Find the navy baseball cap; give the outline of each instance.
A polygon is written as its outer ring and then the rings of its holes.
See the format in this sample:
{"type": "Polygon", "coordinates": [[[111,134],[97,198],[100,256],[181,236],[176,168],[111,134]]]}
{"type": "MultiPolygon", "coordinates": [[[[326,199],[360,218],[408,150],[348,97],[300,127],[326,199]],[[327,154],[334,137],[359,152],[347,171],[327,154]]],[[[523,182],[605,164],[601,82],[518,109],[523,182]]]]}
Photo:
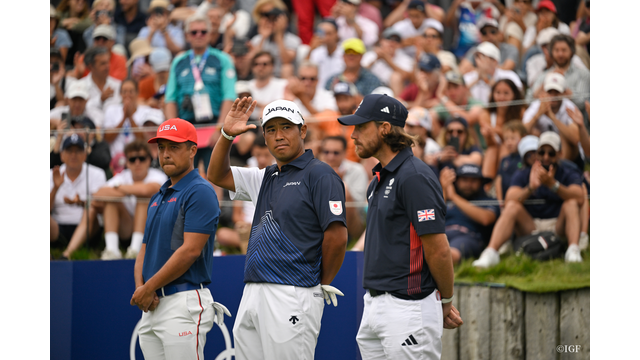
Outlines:
{"type": "Polygon", "coordinates": [[[463,117],[457,116],[453,116],[451,117],[450,117],[446,120],[444,125],[445,127],[449,124],[453,122],[458,122],[464,126],[466,130],[467,127],[468,129],[468,122],[463,117]]]}
{"type": "Polygon", "coordinates": [[[421,0],[413,0],[409,2],[408,9],[415,9],[421,11],[425,11],[425,3],[421,0]]]}
{"type": "Polygon", "coordinates": [[[424,71],[430,72],[434,70],[439,69],[441,68],[441,64],[436,55],[429,53],[427,53],[422,56],[418,64],[420,69],[424,71]]]}
{"type": "Polygon", "coordinates": [[[464,164],[456,169],[456,173],[457,177],[479,178],[485,183],[491,182],[492,180],[483,176],[481,168],[475,164],[464,164]]]}
{"type": "Polygon", "coordinates": [[[384,121],[396,126],[404,127],[407,118],[408,112],[406,108],[401,102],[394,98],[383,94],[370,94],[365,96],[353,115],[349,115],[338,118],[338,121],[343,125],[349,126],[362,124],[371,121],[384,121]]]}
{"type": "Polygon", "coordinates": [[[83,139],[77,134],[73,133],[75,134],[72,134],[64,140],[62,148],[62,150],[65,150],[72,146],[76,146],[82,149],[86,148],[85,147],[85,143],[83,139]]]}
{"type": "Polygon", "coordinates": [[[333,90],[334,96],[337,95],[344,95],[355,96],[358,94],[357,89],[352,83],[341,81],[339,81],[334,85],[333,90]]]}

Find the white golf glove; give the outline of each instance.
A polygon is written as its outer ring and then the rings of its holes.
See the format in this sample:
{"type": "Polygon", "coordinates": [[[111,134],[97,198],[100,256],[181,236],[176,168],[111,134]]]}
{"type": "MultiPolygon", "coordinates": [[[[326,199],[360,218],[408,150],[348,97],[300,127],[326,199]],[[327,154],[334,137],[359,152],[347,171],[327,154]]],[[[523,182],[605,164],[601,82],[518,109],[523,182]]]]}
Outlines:
{"type": "Polygon", "coordinates": [[[321,285],[321,288],[325,299],[327,304],[331,304],[333,302],[333,306],[337,306],[338,302],[337,301],[336,294],[341,296],[345,295],[338,289],[332,286],[328,285],[321,285]]]}
{"type": "Polygon", "coordinates": [[[225,306],[220,303],[216,302],[213,303],[214,313],[217,319],[217,323],[218,325],[222,325],[224,321],[224,316],[225,314],[230,317],[231,317],[231,315],[229,311],[225,306]]]}

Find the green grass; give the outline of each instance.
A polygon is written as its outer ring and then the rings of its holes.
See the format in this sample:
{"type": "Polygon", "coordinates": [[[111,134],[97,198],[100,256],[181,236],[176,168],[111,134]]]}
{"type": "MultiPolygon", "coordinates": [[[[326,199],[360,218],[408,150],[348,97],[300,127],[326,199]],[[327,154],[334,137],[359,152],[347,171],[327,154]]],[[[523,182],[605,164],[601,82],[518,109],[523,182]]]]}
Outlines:
{"type": "Polygon", "coordinates": [[[501,257],[501,262],[494,267],[487,269],[477,269],[471,265],[474,259],[468,259],[455,267],[455,284],[473,284],[494,285],[511,287],[522,291],[539,293],[559,291],[590,287],[590,250],[582,251],[583,263],[564,263],[564,257],[544,262],[533,260],[526,256],[506,255],[501,257]]]}

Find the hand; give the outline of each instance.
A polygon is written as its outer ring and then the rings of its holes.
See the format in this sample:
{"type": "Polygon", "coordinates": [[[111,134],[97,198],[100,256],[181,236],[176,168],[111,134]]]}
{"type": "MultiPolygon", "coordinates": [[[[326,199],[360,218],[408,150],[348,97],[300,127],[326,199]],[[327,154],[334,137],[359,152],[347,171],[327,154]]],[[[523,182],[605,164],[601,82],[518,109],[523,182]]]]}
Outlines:
{"type": "Polygon", "coordinates": [[[57,40],[57,36],[54,36],[50,38],[50,47],[54,47],[57,40]]]}
{"type": "Polygon", "coordinates": [[[62,26],[68,30],[75,26],[80,20],[80,19],[76,17],[71,17],[73,18],[68,18],[62,21],[62,26]]]}
{"type": "Polygon", "coordinates": [[[442,304],[443,314],[443,327],[446,329],[454,329],[462,325],[463,325],[463,321],[458,310],[453,306],[451,302],[446,304],[442,304]]]}
{"type": "Polygon", "coordinates": [[[288,82],[287,86],[290,92],[295,96],[299,98],[304,95],[304,92],[305,88],[303,83],[298,79],[294,77],[291,77],[288,82]]]}
{"type": "Polygon", "coordinates": [[[580,127],[584,127],[584,119],[582,114],[580,110],[577,109],[573,110],[571,108],[567,107],[566,109],[567,113],[569,116],[573,121],[575,123],[580,127]]]}
{"type": "Polygon", "coordinates": [[[539,117],[546,114],[550,111],[550,100],[549,102],[547,98],[541,98],[540,100],[540,104],[539,108],[537,112],[537,117],[539,117]]]}
{"type": "MultiPolygon", "coordinates": [[[[454,181],[455,183],[456,175],[455,170],[451,168],[447,167],[444,167],[440,173],[440,182],[442,187],[446,194],[449,190],[449,187],[453,186],[454,181]]],[[[448,196],[446,197],[450,199],[450,196],[446,195],[448,196]]],[[[455,189],[452,190],[455,192],[455,189]]]]}
{"type": "Polygon", "coordinates": [[[56,129],[58,132],[62,132],[66,130],[68,126],[68,121],[66,120],[62,120],[58,122],[56,129]]]}
{"type": "Polygon", "coordinates": [[[452,147],[454,146],[445,146],[441,153],[440,160],[442,162],[446,162],[453,161],[458,155],[457,151],[452,147]]]}
{"type": "Polygon", "coordinates": [[[416,84],[421,92],[426,93],[429,91],[429,87],[427,79],[427,75],[424,72],[420,71],[416,74],[416,84]]]}
{"type": "Polygon", "coordinates": [[[345,18],[347,23],[352,27],[355,23],[355,18],[357,11],[358,8],[354,6],[343,6],[343,9],[342,14],[345,18]]]}
{"type": "Polygon", "coordinates": [[[214,310],[214,314],[218,325],[222,325],[224,321],[224,316],[225,314],[230,317],[231,317],[231,315],[229,311],[225,306],[220,303],[216,302],[212,303],[214,310]]]}
{"type": "Polygon", "coordinates": [[[287,27],[288,23],[286,15],[279,15],[274,23],[273,30],[276,35],[281,36],[286,32],[287,27]]]}
{"type": "Polygon", "coordinates": [[[82,206],[83,204],[83,203],[80,199],[78,194],[77,193],[73,199],[66,197],[63,198],[63,199],[66,204],[73,205],[77,205],[82,206]]]}
{"type": "Polygon", "coordinates": [[[54,85],[58,85],[64,76],[65,74],[64,64],[61,67],[60,65],[58,72],[54,73],[50,73],[50,83],[54,85]]]}
{"type": "Polygon", "coordinates": [[[123,106],[124,118],[127,118],[132,119],[133,114],[137,111],[137,106],[136,102],[125,98],[123,101],[123,106]]]}
{"type": "Polygon", "coordinates": [[[141,311],[147,312],[157,296],[156,291],[149,291],[144,285],[137,287],[130,301],[130,304],[138,306],[141,311]]]}
{"type": "Polygon", "coordinates": [[[556,169],[554,165],[552,164],[551,164],[548,171],[543,167],[541,165],[538,171],[538,176],[541,184],[542,184],[549,188],[553,187],[556,181],[555,176],[556,169]]]}
{"type": "Polygon", "coordinates": [[[158,295],[154,292],[154,297],[152,302],[148,310],[150,311],[154,311],[157,307],[159,303],[159,299],[158,295]]]}
{"type": "Polygon", "coordinates": [[[82,78],[86,69],[86,67],[84,63],[84,55],[77,51],[74,55],[74,61],[73,59],[74,67],[74,77],[78,79],[82,78]]]}
{"type": "Polygon", "coordinates": [[[63,183],[64,181],[64,172],[60,172],[60,166],[57,165],[53,167],[53,176],[54,188],[58,189],[63,183]]]}
{"type": "Polygon", "coordinates": [[[274,24],[266,19],[261,19],[261,20],[258,25],[258,34],[262,36],[263,40],[269,38],[274,31],[274,24]]]}
{"type": "Polygon", "coordinates": [[[536,161],[533,165],[531,169],[529,181],[529,186],[533,192],[534,191],[538,189],[538,188],[541,184],[539,178],[539,169],[542,168],[542,167],[539,161],[536,161]]]}
{"type": "Polygon", "coordinates": [[[321,287],[326,303],[329,304],[333,303],[334,307],[337,307],[338,303],[337,300],[336,295],[343,296],[345,295],[338,289],[332,286],[328,285],[321,285],[321,287]]]}
{"type": "Polygon", "coordinates": [[[157,25],[159,30],[164,33],[168,24],[168,17],[164,16],[158,16],[157,19],[157,25]]]}
{"type": "MultiPolygon", "coordinates": [[[[104,13],[97,17],[95,22],[96,26],[104,24],[109,25],[111,24],[111,17],[104,13]]],[[[91,18],[95,18],[95,14],[92,14],[91,18]]]]}
{"type": "Polygon", "coordinates": [[[253,124],[247,125],[249,118],[256,106],[257,101],[253,101],[252,97],[244,97],[241,99],[237,98],[232,105],[232,106],[226,116],[222,127],[229,136],[237,136],[251,129],[255,129],[257,125],[253,124]]]}
{"type": "Polygon", "coordinates": [[[309,47],[310,45],[310,51],[319,47],[320,46],[324,45],[325,41],[325,37],[321,37],[317,35],[313,35],[310,42],[309,47]]]}
{"type": "Polygon", "coordinates": [[[113,96],[114,92],[114,90],[109,87],[107,87],[102,91],[101,100],[102,102],[106,101],[109,98],[113,96]]]}

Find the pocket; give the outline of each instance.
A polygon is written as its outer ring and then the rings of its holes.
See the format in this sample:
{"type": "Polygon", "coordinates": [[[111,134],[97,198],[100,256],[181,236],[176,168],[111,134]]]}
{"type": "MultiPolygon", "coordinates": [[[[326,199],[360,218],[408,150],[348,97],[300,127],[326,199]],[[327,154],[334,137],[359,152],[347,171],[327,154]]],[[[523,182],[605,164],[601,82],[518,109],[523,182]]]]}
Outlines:
{"type": "Polygon", "coordinates": [[[214,314],[212,298],[207,288],[203,290],[192,290],[187,292],[185,298],[188,315],[195,325],[199,325],[202,331],[206,332],[210,330],[213,324],[213,318],[214,314]]]}

